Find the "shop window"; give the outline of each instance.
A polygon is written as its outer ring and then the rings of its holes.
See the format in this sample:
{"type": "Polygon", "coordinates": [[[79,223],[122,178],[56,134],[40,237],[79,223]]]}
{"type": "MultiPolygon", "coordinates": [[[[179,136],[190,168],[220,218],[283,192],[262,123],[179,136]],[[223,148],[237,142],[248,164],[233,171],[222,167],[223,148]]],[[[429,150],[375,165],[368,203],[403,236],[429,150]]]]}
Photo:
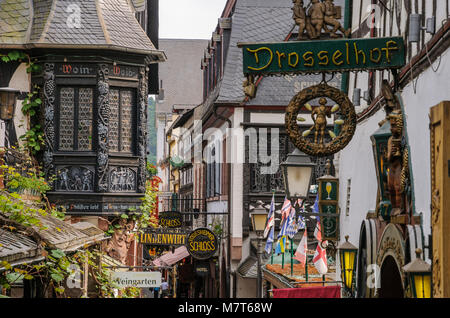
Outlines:
{"type": "Polygon", "coordinates": [[[109,148],[110,152],[118,152],[133,153],[133,141],[132,143],[133,135],[133,108],[135,97],[134,90],[126,89],[112,88],[110,91],[110,107],[109,130],[109,148]]]}
{"type": "Polygon", "coordinates": [[[93,110],[94,98],[94,89],[90,87],[61,87],[59,94],[60,107],[59,114],[59,151],[92,151],[93,110]]]}

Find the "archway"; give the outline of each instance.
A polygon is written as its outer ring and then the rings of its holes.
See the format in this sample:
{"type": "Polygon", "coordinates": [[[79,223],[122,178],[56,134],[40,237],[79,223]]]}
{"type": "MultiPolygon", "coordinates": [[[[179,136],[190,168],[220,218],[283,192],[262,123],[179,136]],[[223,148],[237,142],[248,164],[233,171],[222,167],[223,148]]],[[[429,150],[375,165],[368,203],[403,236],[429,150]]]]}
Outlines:
{"type": "Polygon", "coordinates": [[[385,259],[381,267],[380,280],[380,285],[379,298],[404,298],[404,293],[401,275],[398,268],[397,264],[395,260],[392,256],[388,255],[385,259]]]}

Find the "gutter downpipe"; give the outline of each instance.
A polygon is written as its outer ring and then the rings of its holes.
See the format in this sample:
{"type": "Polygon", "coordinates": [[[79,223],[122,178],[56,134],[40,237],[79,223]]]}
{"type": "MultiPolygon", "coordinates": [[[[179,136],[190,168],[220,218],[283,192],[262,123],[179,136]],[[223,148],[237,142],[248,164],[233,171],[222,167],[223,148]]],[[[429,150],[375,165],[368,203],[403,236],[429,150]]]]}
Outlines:
{"type": "MultiPolygon", "coordinates": [[[[230,206],[231,198],[231,164],[229,159],[227,165],[227,189],[228,187],[227,194],[228,199],[227,208],[227,230],[228,234],[227,251],[227,265],[229,273],[227,273],[228,279],[228,283],[226,287],[228,294],[228,298],[231,298],[230,284],[231,276],[230,278],[231,266],[231,216],[230,214],[231,210],[230,206]]],[[[213,107],[213,112],[215,117],[227,122],[228,124],[228,128],[232,129],[232,123],[230,119],[217,114],[217,107],[215,103],[213,107]]],[[[229,143],[231,148],[231,140],[229,140],[227,135],[226,141],[226,145],[229,143]]],[[[229,148],[225,156],[229,156],[231,150],[229,148]]]]}

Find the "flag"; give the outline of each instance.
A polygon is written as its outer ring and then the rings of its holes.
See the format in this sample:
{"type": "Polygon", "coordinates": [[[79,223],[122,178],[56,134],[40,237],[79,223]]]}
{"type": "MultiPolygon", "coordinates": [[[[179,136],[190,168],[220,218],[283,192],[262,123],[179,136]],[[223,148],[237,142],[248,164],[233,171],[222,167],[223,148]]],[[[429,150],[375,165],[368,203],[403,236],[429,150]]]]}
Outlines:
{"type": "Polygon", "coordinates": [[[321,242],[318,242],[316,250],[313,259],[314,266],[315,266],[318,272],[322,275],[326,274],[328,269],[327,266],[327,262],[326,249],[322,247],[322,246],[321,242]]]}
{"type": "Polygon", "coordinates": [[[281,254],[285,252],[286,240],[286,236],[283,236],[279,238],[276,245],[275,252],[277,254],[281,254]]]}
{"type": "MultiPolygon", "coordinates": [[[[272,226],[273,228],[274,224],[274,213],[275,209],[274,194],[273,195],[272,199],[268,216],[268,218],[265,230],[264,231],[264,238],[266,238],[272,226]]],[[[273,238],[272,236],[272,240],[273,242],[273,238]]]]}
{"type": "Polygon", "coordinates": [[[306,225],[306,222],[304,216],[302,215],[304,212],[303,204],[303,200],[299,199],[297,200],[297,204],[299,208],[299,213],[298,218],[296,224],[297,222],[297,231],[303,229],[305,229],[306,225]]]}
{"type": "Polygon", "coordinates": [[[287,197],[286,196],[283,205],[281,209],[282,219],[283,220],[287,218],[291,210],[291,201],[287,199],[287,197]]]}
{"type": "Polygon", "coordinates": [[[291,212],[288,218],[288,222],[286,233],[289,238],[292,239],[298,231],[297,222],[296,224],[295,215],[295,209],[293,208],[291,208],[291,212]]]}
{"type": "Polygon", "coordinates": [[[270,231],[266,242],[265,251],[270,255],[272,252],[273,243],[274,235],[274,226],[272,226],[270,231]]]}
{"type": "Polygon", "coordinates": [[[301,264],[302,263],[304,267],[306,263],[307,241],[307,231],[306,226],[304,232],[304,233],[301,241],[297,248],[297,249],[294,255],[294,259],[298,260],[301,264]]]}

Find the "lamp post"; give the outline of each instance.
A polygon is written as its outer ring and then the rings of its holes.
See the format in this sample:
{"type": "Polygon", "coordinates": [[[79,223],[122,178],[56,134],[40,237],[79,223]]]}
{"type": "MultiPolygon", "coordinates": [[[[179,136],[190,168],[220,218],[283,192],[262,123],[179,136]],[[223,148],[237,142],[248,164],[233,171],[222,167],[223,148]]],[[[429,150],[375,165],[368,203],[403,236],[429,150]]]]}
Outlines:
{"type": "Polygon", "coordinates": [[[353,297],[353,293],[354,277],[357,253],[358,249],[352,244],[348,241],[349,235],[345,236],[346,241],[340,244],[338,247],[340,259],[341,278],[344,286],[344,289],[350,293],[351,297],[353,297]]]}
{"type": "Polygon", "coordinates": [[[265,208],[260,203],[259,206],[253,209],[250,215],[252,223],[253,229],[256,233],[258,242],[257,251],[257,298],[262,298],[262,281],[261,262],[262,246],[263,234],[265,227],[267,219],[267,212],[265,208]]]}
{"type": "Polygon", "coordinates": [[[316,164],[310,161],[310,157],[296,148],[291,154],[289,154],[284,162],[280,164],[283,174],[287,198],[291,198],[293,197],[298,198],[307,198],[309,193],[310,186],[313,170],[316,164]]]}
{"type": "Polygon", "coordinates": [[[403,267],[403,269],[409,277],[410,282],[414,298],[431,298],[431,265],[422,260],[420,256],[421,256],[422,251],[419,247],[416,251],[416,259],[415,259],[403,267]]]}
{"type": "Polygon", "coordinates": [[[0,88],[0,119],[6,121],[6,120],[10,120],[13,118],[15,107],[17,95],[18,91],[14,89],[8,88],[0,88]]]}

